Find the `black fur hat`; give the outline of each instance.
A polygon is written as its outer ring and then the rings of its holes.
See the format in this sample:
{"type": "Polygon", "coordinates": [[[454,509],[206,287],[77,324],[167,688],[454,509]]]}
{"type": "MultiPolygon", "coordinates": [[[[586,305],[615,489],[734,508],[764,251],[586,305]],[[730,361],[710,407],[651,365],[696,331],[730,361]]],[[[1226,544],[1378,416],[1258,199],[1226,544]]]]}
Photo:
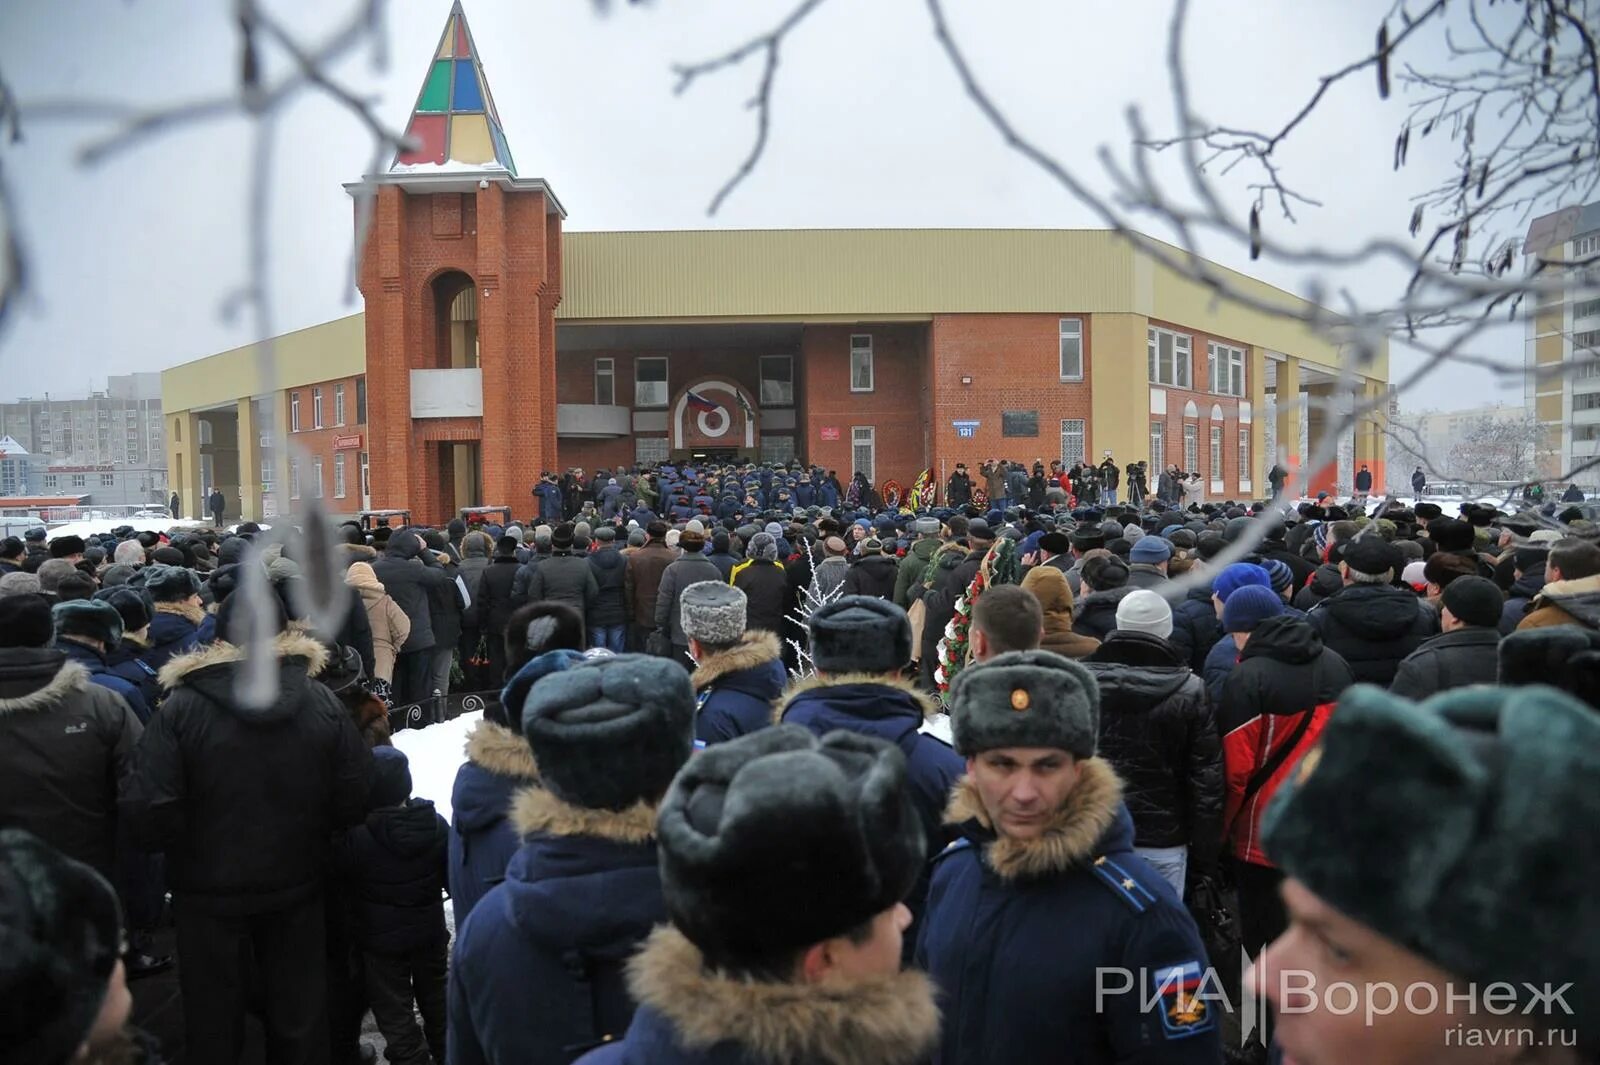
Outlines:
{"type": "Polygon", "coordinates": [[[1557,625],[1512,632],[1499,645],[1498,683],[1502,686],[1545,684],[1559,688],[1600,709],[1600,633],[1577,625],[1557,625]]]}
{"type": "Polygon", "coordinates": [[[122,923],[116,893],[93,868],[66,857],[22,829],[0,829],[0,996],[7,1005],[0,1013],[0,1043],[7,1062],[30,1063],[68,1062],[87,1038],[103,1003],[120,952],[122,923]]]}
{"type": "Polygon", "coordinates": [[[556,797],[572,805],[594,809],[623,810],[640,801],[656,803],[691,752],[696,701],[687,671],[668,659],[630,654],[588,660],[540,678],[530,689],[522,708],[522,729],[541,769],[542,784],[556,797]]]}
{"type": "Polygon", "coordinates": [[[925,835],[906,786],[906,762],[898,747],[874,738],[838,730],[821,739],[798,725],[778,725],[705,750],[686,765],[663,801],[657,823],[663,893],[671,921],[693,942],[712,957],[757,959],[794,951],[847,932],[904,899],[915,883],[925,858],[925,835]]]}
{"type": "Polygon", "coordinates": [[[906,612],[895,604],[875,597],[856,595],[843,597],[822,606],[812,613],[807,623],[810,637],[810,654],[817,670],[831,674],[859,673],[894,674],[911,660],[911,625],[906,612]]]}

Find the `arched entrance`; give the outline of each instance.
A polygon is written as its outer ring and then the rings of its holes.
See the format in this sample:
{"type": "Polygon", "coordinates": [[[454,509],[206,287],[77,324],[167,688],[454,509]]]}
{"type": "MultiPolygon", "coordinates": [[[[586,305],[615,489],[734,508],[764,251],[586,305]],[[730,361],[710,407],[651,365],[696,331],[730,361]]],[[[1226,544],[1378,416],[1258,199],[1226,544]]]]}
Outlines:
{"type": "Polygon", "coordinates": [[[759,450],[759,412],[752,396],[736,383],[723,378],[708,378],[696,382],[679,393],[670,408],[669,447],[674,454],[682,452],[716,452],[726,455],[729,451],[742,457],[755,457],[759,450]]]}

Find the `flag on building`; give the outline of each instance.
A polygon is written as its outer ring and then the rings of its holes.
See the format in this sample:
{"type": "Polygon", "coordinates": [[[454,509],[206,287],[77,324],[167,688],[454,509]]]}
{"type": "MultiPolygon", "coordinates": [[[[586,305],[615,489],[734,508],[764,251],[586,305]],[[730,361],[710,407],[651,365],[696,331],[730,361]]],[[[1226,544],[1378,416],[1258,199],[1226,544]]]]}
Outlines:
{"type": "Polygon", "coordinates": [[[703,413],[711,413],[722,409],[721,405],[691,390],[686,393],[688,405],[692,410],[703,413]]]}

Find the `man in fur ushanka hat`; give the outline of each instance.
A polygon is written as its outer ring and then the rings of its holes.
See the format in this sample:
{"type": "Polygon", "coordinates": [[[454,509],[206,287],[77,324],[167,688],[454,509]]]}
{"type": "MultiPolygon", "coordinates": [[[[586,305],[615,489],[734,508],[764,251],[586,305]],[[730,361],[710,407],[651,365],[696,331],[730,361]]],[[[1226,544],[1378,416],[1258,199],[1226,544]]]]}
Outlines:
{"type": "Polygon", "coordinates": [[[1134,829],[1115,770],[1096,755],[1100,692],[1086,667],[1049,651],[1007,653],[961,672],[952,686],[951,718],[956,750],[966,758],[967,774],[953,793],[946,819],[962,836],[934,861],[931,887],[915,959],[942,992],[942,1062],[1027,1062],[1057,1060],[1069,1046],[1074,1062],[1213,1063],[1221,1060],[1218,1009],[1201,986],[1208,963],[1195,924],[1170,885],[1133,851],[1134,829]]]}

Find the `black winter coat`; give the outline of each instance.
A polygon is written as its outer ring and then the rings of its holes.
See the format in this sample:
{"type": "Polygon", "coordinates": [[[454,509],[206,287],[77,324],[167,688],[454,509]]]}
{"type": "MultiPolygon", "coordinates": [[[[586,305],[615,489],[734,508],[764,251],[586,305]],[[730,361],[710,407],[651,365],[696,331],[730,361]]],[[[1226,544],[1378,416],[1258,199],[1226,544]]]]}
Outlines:
{"type": "Polygon", "coordinates": [[[1324,644],[1348,661],[1357,681],[1387,686],[1392,682],[1402,660],[1439,630],[1439,615],[1412,592],[1389,585],[1348,585],[1307,612],[1307,621],[1321,634],[1324,644]]]}
{"type": "Polygon", "coordinates": [[[1190,589],[1184,600],[1173,608],[1173,633],[1170,641],[1186,656],[1186,665],[1197,675],[1202,674],[1207,656],[1214,645],[1224,635],[1212,601],[1212,587],[1209,583],[1190,589]]]}
{"type": "Polygon", "coordinates": [[[495,555],[483,574],[479,589],[479,598],[476,604],[480,630],[494,636],[503,635],[516,606],[512,597],[512,588],[519,566],[515,557],[510,555],[495,555]]]}
{"type": "Polygon", "coordinates": [[[1117,628],[1115,614],[1121,599],[1136,589],[1130,585],[1101,592],[1093,592],[1075,601],[1073,631],[1102,641],[1117,628]]]}
{"type": "Polygon", "coordinates": [[[390,596],[411,621],[410,634],[398,654],[433,649],[437,643],[432,626],[429,590],[454,584],[440,565],[422,562],[420,542],[413,536],[405,536],[395,542],[371,564],[376,576],[390,596]]]}
{"type": "Polygon", "coordinates": [[[781,633],[789,596],[789,587],[784,566],[774,561],[764,560],[748,560],[735,568],[731,583],[746,594],[747,600],[747,629],[781,633]]]}
{"type": "Polygon", "coordinates": [[[1134,820],[1136,847],[1173,847],[1188,844],[1196,866],[1213,865],[1221,845],[1224,781],[1221,745],[1214,715],[1201,682],[1170,643],[1149,633],[1115,630],[1083,663],[1095,676],[1100,689],[1099,755],[1110,762],[1124,782],[1124,800],[1134,820]]]}
{"type": "Polygon", "coordinates": [[[615,546],[602,548],[589,556],[587,561],[596,582],[595,595],[589,607],[587,619],[589,628],[622,626],[628,622],[625,599],[626,559],[615,546]]]}
{"type": "Polygon", "coordinates": [[[1493,684],[1497,683],[1498,649],[1502,636],[1496,629],[1472,626],[1435,636],[1423,643],[1400,663],[1390,689],[1391,693],[1420,701],[1440,692],[1473,684],[1493,684]]]}
{"type": "Polygon", "coordinates": [[[937,661],[937,645],[953,615],[957,604],[966,591],[979,568],[986,552],[987,547],[962,553],[957,549],[937,555],[932,586],[924,596],[925,610],[925,624],[922,640],[922,661],[937,661]]]}
{"type": "Polygon", "coordinates": [[[559,602],[571,607],[581,616],[587,617],[588,610],[598,591],[597,578],[587,558],[567,551],[554,553],[542,561],[534,571],[528,583],[528,602],[559,602]]]}
{"type": "Polygon", "coordinates": [[[865,595],[893,601],[895,587],[899,566],[896,558],[879,554],[862,557],[851,564],[843,583],[843,595],[865,595]]]}
{"type": "Polygon", "coordinates": [[[185,904],[220,915],[249,915],[279,910],[314,897],[321,890],[333,833],[364,818],[371,756],[349,713],[335,695],[308,675],[325,667],[328,652],[314,638],[289,632],[276,640],[278,696],[263,709],[245,708],[235,693],[243,681],[242,650],[222,641],[168,663],[160,677],[170,693],[141,740],[126,809],[136,840],[148,849],[166,852],[168,883],[185,904]]]}
{"type": "Polygon", "coordinates": [[[1500,635],[1507,635],[1513,632],[1526,614],[1533,599],[1541,593],[1546,582],[1546,563],[1540,562],[1525,572],[1512,585],[1503,608],[1499,628],[1500,635]]]}
{"type": "Polygon", "coordinates": [[[410,799],[403,805],[369,811],[364,823],[347,831],[336,851],[337,866],[353,897],[355,942],[363,949],[381,955],[401,955],[442,943],[447,939],[442,896],[446,886],[446,861],[449,827],[428,799],[410,799]]]}
{"type": "MultiPolygon", "coordinates": [[[[463,627],[463,608],[459,589],[455,582],[460,569],[452,563],[440,566],[439,571],[448,579],[443,583],[431,583],[427,590],[430,617],[436,648],[454,648],[459,644],[463,627]]],[[[364,605],[361,612],[365,618],[364,605]]]]}

